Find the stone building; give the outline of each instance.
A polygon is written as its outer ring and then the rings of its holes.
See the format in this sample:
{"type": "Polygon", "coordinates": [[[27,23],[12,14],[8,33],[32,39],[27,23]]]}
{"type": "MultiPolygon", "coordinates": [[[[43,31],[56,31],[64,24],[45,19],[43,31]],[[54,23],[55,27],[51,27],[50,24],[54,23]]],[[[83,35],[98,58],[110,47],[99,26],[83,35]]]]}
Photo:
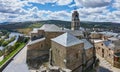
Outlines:
{"type": "Polygon", "coordinates": [[[81,65],[82,65],[82,53],[84,46],[83,41],[82,41],[78,39],[72,35],[68,34],[70,33],[67,33],[63,34],[53,39],[52,40],[51,56],[51,64],[54,66],[59,66],[64,68],[68,68],[72,70],[73,70],[81,65]]]}
{"type": "Polygon", "coordinates": [[[65,33],[57,37],[52,39],[52,46],[50,52],[51,50],[51,54],[50,61],[51,65],[56,66],[58,66],[62,68],[66,68],[72,70],[74,72],[82,72],[80,71],[87,69],[85,68],[89,67],[94,64],[93,45],[85,39],[79,39],[74,36],[73,35],[68,33],[65,33]],[[83,67],[83,64],[87,66],[83,67]]]}
{"type": "Polygon", "coordinates": [[[104,58],[112,65],[116,67],[119,67],[120,69],[120,60],[119,62],[120,58],[120,54],[119,56],[120,52],[120,39],[118,38],[119,36],[119,34],[110,32],[96,32],[95,34],[94,32],[94,37],[92,33],[91,37],[92,35],[92,40],[94,38],[94,42],[96,50],[96,53],[100,56],[104,58]],[[97,40],[96,38],[97,36],[97,40]]]}
{"type": "Polygon", "coordinates": [[[83,70],[85,70],[95,63],[95,52],[93,46],[87,39],[83,39],[84,37],[84,31],[79,30],[80,26],[79,15],[77,11],[74,11],[73,15],[72,16],[73,20],[71,25],[73,29],[72,30],[65,28],[64,29],[57,26],[53,24],[45,24],[40,28],[34,28],[32,32],[30,33],[31,37],[31,42],[28,44],[27,49],[27,63],[29,68],[32,69],[39,69],[39,68],[44,62],[48,62],[49,58],[51,59],[51,65],[56,66],[56,65],[60,67],[70,69],[75,72],[83,70]],[[64,45],[63,45],[57,42],[60,42],[64,42],[64,45]],[[57,41],[55,41],[56,39],[61,41],[57,41]],[[55,53],[58,55],[54,55],[55,53]],[[51,40],[52,38],[52,42],[51,40]],[[52,55],[50,55],[51,53],[52,55]]]}
{"type": "Polygon", "coordinates": [[[72,19],[71,26],[71,30],[79,30],[80,26],[79,13],[75,10],[72,14],[72,19]]]}

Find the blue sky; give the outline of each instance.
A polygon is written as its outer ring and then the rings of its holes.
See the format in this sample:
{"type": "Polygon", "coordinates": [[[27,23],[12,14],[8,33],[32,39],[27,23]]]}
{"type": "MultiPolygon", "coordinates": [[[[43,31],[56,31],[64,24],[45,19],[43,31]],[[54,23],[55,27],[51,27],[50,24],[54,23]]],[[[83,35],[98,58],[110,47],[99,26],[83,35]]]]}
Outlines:
{"type": "Polygon", "coordinates": [[[65,20],[70,21],[71,19],[71,15],[75,8],[76,8],[80,15],[80,20],[82,21],[86,21],[103,22],[120,22],[120,0],[0,0],[0,22],[14,22],[29,21],[46,20],[65,20]]]}

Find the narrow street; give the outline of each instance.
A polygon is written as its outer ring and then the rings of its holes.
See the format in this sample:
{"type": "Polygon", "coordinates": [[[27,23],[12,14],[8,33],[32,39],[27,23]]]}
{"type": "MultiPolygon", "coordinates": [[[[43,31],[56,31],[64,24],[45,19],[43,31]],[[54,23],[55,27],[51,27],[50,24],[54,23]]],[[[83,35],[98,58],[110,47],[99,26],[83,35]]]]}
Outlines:
{"type": "Polygon", "coordinates": [[[25,46],[14,58],[3,71],[4,72],[29,72],[26,62],[26,53],[27,47],[25,46]]]}
{"type": "Polygon", "coordinates": [[[120,72],[120,69],[114,67],[108,62],[103,58],[98,55],[97,54],[97,58],[101,59],[100,60],[100,66],[98,71],[101,72],[120,72]]]}

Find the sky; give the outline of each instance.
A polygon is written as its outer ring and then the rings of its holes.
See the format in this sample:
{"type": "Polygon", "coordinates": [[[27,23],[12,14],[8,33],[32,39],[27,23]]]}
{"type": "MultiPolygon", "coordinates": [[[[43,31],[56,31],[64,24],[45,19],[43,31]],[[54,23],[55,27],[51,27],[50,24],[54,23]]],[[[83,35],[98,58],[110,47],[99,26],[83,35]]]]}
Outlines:
{"type": "Polygon", "coordinates": [[[81,21],[86,21],[103,22],[119,22],[120,24],[120,0],[0,0],[0,23],[5,22],[16,22],[29,21],[52,20],[60,20],[71,21],[71,15],[74,10],[77,10],[79,12],[79,16],[81,21]]]}

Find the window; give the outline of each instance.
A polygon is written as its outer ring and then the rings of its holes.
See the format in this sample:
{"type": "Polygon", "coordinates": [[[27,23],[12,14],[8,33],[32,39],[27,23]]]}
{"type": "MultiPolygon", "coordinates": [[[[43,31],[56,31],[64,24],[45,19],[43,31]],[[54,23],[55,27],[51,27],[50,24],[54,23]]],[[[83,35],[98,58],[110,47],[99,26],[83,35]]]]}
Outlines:
{"type": "Polygon", "coordinates": [[[102,44],[101,44],[102,46],[104,45],[102,44]]]}
{"type": "Polygon", "coordinates": [[[41,46],[42,47],[43,47],[42,43],[41,46]]]}
{"type": "Polygon", "coordinates": [[[100,49],[100,47],[97,48],[100,49]]]}
{"type": "Polygon", "coordinates": [[[79,53],[77,53],[76,56],[76,58],[79,58],[79,53]]]}
{"type": "Polygon", "coordinates": [[[114,60],[117,61],[120,59],[118,57],[114,57],[114,60]]]}

